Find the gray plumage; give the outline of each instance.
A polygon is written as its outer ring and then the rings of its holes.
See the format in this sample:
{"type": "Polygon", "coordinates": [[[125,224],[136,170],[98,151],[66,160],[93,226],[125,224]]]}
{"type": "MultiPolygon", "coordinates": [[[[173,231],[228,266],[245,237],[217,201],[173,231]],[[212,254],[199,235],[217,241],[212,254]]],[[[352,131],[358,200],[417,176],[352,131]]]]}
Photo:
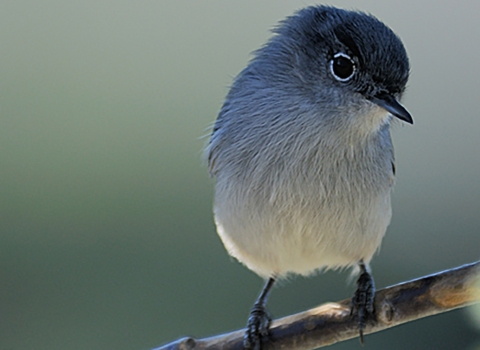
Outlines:
{"type": "Polygon", "coordinates": [[[390,192],[394,182],[394,157],[389,128],[392,115],[409,122],[411,117],[396,100],[400,99],[408,79],[409,67],[407,55],[401,41],[389,28],[370,15],[323,6],[306,8],[287,18],[274,31],[274,35],[235,79],[215,124],[207,152],[211,174],[216,178],[214,211],[218,232],[228,252],[262,277],[282,277],[290,273],[306,275],[320,269],[352,266],[362,261],[367,265],[378,248],[391,218],[390,192]],[[351,77],[337,76],[334,65],[339,64],[341,73],[349,74],[348,59],[353,67],[351,77]]]}

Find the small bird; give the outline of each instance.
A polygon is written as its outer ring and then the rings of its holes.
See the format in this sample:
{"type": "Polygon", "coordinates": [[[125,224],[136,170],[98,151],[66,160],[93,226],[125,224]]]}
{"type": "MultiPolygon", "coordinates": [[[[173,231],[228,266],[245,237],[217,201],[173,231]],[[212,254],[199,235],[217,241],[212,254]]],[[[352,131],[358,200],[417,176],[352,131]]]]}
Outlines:
{"type": "Polygon", "coordinates": [[[274,30],[274,34],[265,45],[256,52],[246,68],[236,77],[216,120],[206,152],[210,171],[215,180],[214,215],[218,233],[228,253],[265,279],[266,283],[251,311],[244,339],[245,349],[261,349],[262,340],[267,336],[270,320],[266,307],[267,298],[275,281],[291,274],[310,275],[316,272],[343,267],[356,267],[360,274],[352,304],[352,316],[357,318],[361,343],[366,322],[374,315],[374,283],[368,264],[379,247],[391,218],[390,194],[395,176],[394,155],[389,127],[394,117],[413,125],[412,115],[398,102],[405,90],[409,74],[409,62],[404,46],[394,32],[373,16],[362,12],[350,11],[327,6],[312,6],[303,9],[282,21],[274,30]]]}

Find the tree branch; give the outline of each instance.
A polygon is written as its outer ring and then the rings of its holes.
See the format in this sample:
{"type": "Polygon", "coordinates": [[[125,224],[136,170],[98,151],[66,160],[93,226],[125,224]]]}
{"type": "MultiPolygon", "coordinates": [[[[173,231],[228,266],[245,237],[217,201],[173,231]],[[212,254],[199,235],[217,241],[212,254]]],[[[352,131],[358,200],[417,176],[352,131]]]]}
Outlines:
{"type": "MultiPolygon", "coordinates": [[[[376,332],[411,321],[480,302],[480,261],[396,285],[377,291],[375,298],[376,319],[369,322],[366,327],[365,334],[376,332]]],[[[336,303],[329,303],[294,315],[288,316],[272,322],[270,329],[269,338],[264,341],[263,346],[264,350],[283,348],[287,349],[306,350],[326,346],[358,336],[358,326],[356,320],[350,314],[350,298],[336,303]]],[[[234,332],[198,340],[191,338],[183,338],[154,350],[192,350],[207,349],[214,350],[218,349],[237,350],[243,349],[243,340],[244,330],[239,330],[234,332]]]]}

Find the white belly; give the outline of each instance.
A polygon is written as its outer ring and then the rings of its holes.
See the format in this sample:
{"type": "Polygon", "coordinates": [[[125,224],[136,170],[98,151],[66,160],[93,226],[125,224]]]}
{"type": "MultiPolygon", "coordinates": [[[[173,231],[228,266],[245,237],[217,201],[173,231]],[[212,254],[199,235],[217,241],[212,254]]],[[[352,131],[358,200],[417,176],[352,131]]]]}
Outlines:
{"type": "Polygon", "coordinates": [[[216,202],[214,210],[218,233],[229,253],[262,277],[277,276],[281,277],[289,273],[307,275],[318,269],[344,267],[354,265],[362,259],[367,264],[379,246],[391,218],[390,191],[389,186],[374,194],[365,195],[361,189],[348,186],[326,194],[320,185],[316,188],[291,189],[279,192],[272,191],[269,198],[263,193],[255,194],[255,189],[250,187],[239,191],[239,185],[234,192],[232,187],[217,183],[216,202]]]}

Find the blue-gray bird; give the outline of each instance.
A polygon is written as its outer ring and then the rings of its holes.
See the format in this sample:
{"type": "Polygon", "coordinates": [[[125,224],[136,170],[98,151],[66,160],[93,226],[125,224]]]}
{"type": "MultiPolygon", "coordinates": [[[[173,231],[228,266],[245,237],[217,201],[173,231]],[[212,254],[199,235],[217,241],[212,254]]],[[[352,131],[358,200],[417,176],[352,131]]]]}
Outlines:
{"type": "Polygon", "coordinates": [[[403,43],[388,27],[369,14],[323,6],[313,6],[301,10],[281,22],[268,42],[256,52],[249,64],[235,79],[217,119],[206,151],[211,174],[216,178],[215,187],[214,213],[218,234],[230,254],[266,280],[265,286],[251,311],[244,340],[246,349],[261,349],[262,338],[268,334],[269,318],[265,307],[268,295],[276,279],[292,274],[309,275],[317,271],[345,267],[359,267],[360,274],[352,304],[352,316],[357,318],[362,343],[364,328],[369,317],[373,316],[375,287],[368,264],[379,247],[391,217],[390,195],[395,176],[394,155],[389,127],[393,117],[413,124],[412,118],[399,101],[405,89],[409,74],[409,62],[403,43]]]}

